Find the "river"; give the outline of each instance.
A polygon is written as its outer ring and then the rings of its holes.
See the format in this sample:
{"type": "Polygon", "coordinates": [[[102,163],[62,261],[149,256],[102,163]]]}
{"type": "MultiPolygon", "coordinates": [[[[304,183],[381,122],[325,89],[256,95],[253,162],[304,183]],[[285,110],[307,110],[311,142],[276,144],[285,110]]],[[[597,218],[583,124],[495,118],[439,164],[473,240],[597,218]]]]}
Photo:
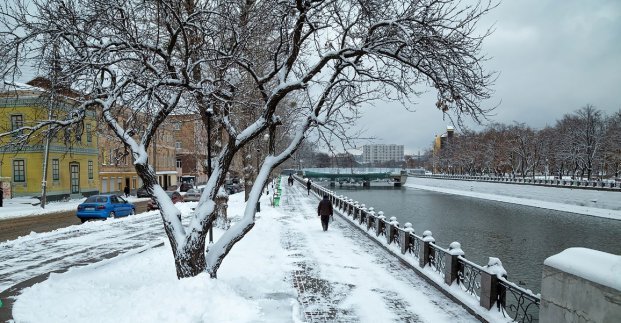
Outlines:
{"type": "Polygon", "coordinates": [[[332,190],[374,208],[376,212],[382,210],[387,218],[396,216],[401,226],[408,221],[412,224],[416,234],[421,235],[424,230],[431,230],[437,244],[445,248],[453,241],[460,242],[467,258],[481,265],[486,265],[489,256],[501,259],[511,281],[520,284],[536,293],[540,292],[543,261],[548,257],[571,247],[584,247],[616,254],[621,254],[621,221],[519,205],[409,188],[373,187],[364,189],[359,187],[342,187],[336,186],[332,190]]]}

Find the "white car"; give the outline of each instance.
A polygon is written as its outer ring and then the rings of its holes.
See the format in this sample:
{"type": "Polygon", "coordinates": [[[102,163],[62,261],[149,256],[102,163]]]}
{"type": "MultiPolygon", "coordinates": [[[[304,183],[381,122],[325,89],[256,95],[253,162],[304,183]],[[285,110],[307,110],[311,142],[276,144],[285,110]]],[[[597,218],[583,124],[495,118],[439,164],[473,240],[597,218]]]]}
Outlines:
{"type": "Polygon", "coordinates": [[[203,190],[202,188],[200,189],[189,189],[184,196],[184,201],[187,202],[195,202],[199,201],[203,190]]]}

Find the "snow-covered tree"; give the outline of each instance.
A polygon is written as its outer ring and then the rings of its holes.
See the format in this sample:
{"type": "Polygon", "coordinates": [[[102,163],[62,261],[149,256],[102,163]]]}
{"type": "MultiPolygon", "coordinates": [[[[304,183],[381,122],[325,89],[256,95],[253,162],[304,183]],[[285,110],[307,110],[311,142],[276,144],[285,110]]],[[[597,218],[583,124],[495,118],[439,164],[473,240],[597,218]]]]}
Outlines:
{"type": "Polygon", "coordinates": [[[36,65],[49,50],[49,41],[57,45],[62,77],[75,90],[84,94],[79,107],[99,107],[102,118],[131,152],[137,172],[160,206],[162,220],[171,245],[179,279],[207,272],[214,278],[222,261],[232,248],[254,225],[256,203],[271,171],[293,155],[309,132],[344,134],[348,125],[340,122],[355,118],[361,105],[378,100],[396,100],[408,104],[410,98],[429,88],[437,92],[437,108],[457,118],[468,115],[477,120],[487,112],[479,103],[488,98],[494,75],[483,68],[482,42],[488,33],[479,31],[477,23],[494,5],[446,0],[407,1],[403,0],[324,1],[320,0],[217,1],[59,0],[26,0],[0,5],[0,64],[3,78],[12,77],[23,64],[36,65]],[[158,184],[146,152],[155,133],[169,115],[180,109],[204,116],[222,128],[226,134],[220,150],[215,154],[212,174],[189,224],[184,227],[178,217],[179,212],[158,184]],[[215,221],[215,198],[234,157],[248,145],[274,130],[283,121],[277,110],[292,108],[284,103],[293,98],[297,100],[295,114],[288,114],[288,123],[294,126],[285,143],[265,155],[260,162],[260,170],[250,192],[243,218],[212,245],[206,245],[207,228],[215,221]],[[137,117],[119,123],[118,110],[132,109],[137,117]]]}

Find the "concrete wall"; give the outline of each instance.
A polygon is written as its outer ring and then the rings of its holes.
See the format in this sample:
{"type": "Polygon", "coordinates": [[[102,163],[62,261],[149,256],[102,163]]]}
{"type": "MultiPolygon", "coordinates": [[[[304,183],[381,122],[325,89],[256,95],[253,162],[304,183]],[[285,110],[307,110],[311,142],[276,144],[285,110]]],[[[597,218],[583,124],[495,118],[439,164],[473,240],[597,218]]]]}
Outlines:
{"type": "Polygon", "coordinates": [[[594,262],[593,259],[577,257],[573,259],[564,258],[551,262],[547,261],[554,256],[546,260],[543,271],[540,316],[540,323],[575,322],[604,322],[617,323],[621,322],[621,291],[618,287],[618,280],[621,275],[621,261],[616,260],[613,268],[618,267],[616,278],[597,279],[595,275],[585,270],[573,270],[573,273],[569,273],[575,266],[564,267],[563,264],[579,262],[586,267],[590,266],[596,271],[608,265],[594,262]]]}

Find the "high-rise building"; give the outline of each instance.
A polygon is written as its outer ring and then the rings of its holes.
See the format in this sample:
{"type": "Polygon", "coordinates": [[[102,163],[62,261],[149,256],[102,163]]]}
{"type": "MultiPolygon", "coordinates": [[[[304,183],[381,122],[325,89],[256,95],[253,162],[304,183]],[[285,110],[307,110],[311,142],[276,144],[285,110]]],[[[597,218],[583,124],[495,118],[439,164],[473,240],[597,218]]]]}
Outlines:
{"type": "Polygon", "coordinates": [[[404,161],[404,145],[388,144],[372,144],[368,145],[363,145],[363,163],[378,163],[392,161],[404,161]]]}

